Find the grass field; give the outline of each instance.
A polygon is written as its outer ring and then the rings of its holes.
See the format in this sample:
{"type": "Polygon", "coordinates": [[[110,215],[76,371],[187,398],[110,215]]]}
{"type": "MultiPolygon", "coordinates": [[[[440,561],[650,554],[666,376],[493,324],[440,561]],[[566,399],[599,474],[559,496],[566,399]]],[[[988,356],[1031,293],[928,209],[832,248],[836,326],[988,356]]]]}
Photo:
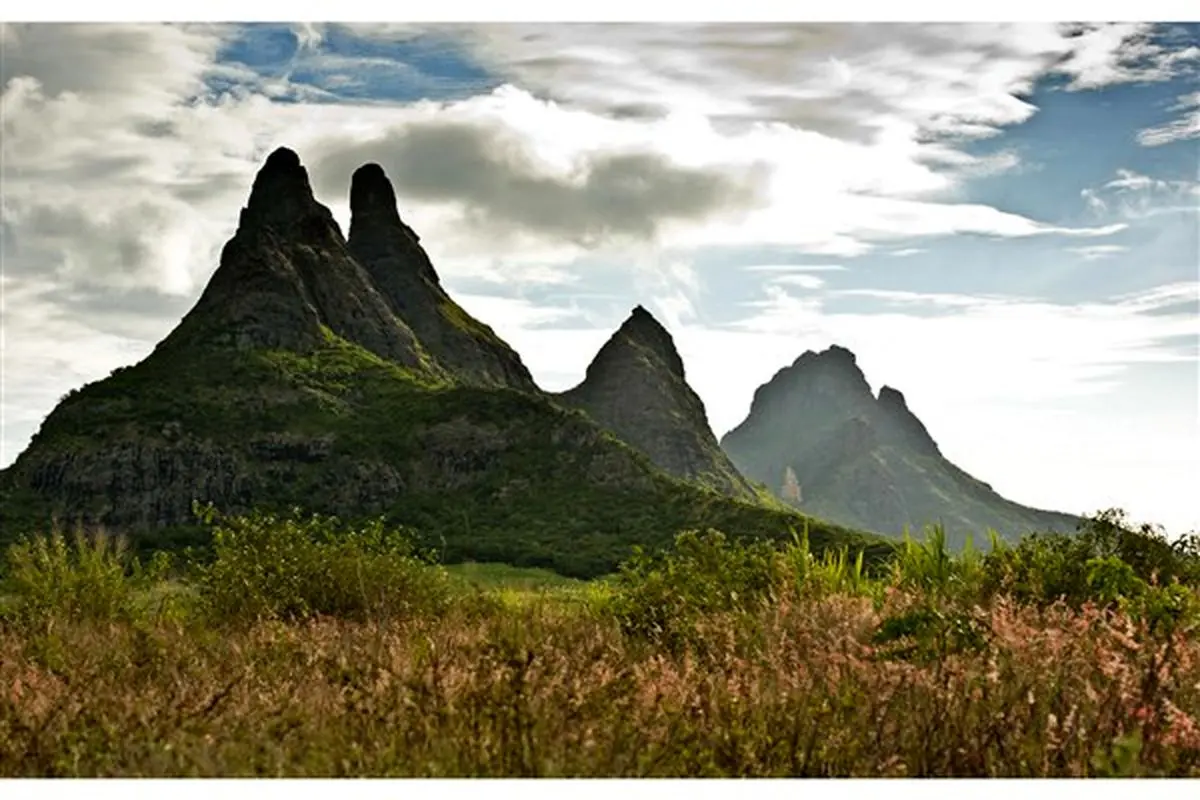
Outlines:
{"type": "Polygon", "coordinates": [[[576,589],[587,585],[587,582],[565,577],[549,570],[538,568],[517,567],[505,564],[470,562],[445,566],[447,573],[453,578],[471,586],[482,589],[498,589],[528,591],[559,589],[576,589]]]}
{"type": "Polygon", "coordinates": [[[0,620],[0,776],[1200,776],[1200,610],[1198,553],[1104,518],[1075,537],[1041,537],[988,553],[951,556],[938,535],[905,546],[886,569],[873,571],[845,555],[813,556],[802,539],[787,547],[736,543],[714,533],[681,535],[671,551],[636,555],[613,577],[585,584],[546,572],[494,564],[432,565],[383,529],[338,530],[332,522],[256,517],[222,521],[214,531],[214,555],[203,564],[138,563],[109,539],[52,535],[11,547],[7,553],[0,620]]]}

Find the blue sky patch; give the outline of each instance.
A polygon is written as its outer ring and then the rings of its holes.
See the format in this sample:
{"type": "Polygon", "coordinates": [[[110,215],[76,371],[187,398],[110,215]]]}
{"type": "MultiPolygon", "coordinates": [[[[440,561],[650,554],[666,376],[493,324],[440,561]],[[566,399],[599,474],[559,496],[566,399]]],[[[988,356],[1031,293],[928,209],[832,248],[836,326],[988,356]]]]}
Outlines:
{"type": "MultiPolygon", "coordinates": [[[[300,88],[281,99],[335,102],[403,103],[424,100],[456,100],[489,91],[502,82],[470,57],[464,48],[449,38],[433,33],[385,38],[361,36],[343,25],[321,26],[319,42],[306,44],[293,26],[269,23],[242,24],[218,54],[217,64],[242,66],[265,81],[286,81],[300,88]]],[[[210,82],[210,89],[225,87],[217,77],[210,82]]]]}

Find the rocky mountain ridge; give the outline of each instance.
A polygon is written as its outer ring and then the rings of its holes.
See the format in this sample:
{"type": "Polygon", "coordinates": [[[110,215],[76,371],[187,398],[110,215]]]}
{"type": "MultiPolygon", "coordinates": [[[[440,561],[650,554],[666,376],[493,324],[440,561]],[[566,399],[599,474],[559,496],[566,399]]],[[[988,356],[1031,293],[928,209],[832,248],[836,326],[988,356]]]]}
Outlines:
{"type": "Polygon", "coordinates": [[[894,536],[908,530],[918,535],[930,524],[943,523],[950,541],[961,544],[969,534],[982,545],[986,530],[993,529],[1008,539],[1032,530],[1075,530],[1078,520],[1070,515],[1026,507],[1008,500],[946,459],[922,422],[910,410],[901,391],[884,385],[875,396],[850,350],[836,345],[822,352],[807,351],[756,391],[748,417],[721,440],[722,447],[744,476],[762,482],[806,512],[845,524],[894,536]],[[796,485],[784,492],[784,483],[796,485]]]}
{"type": "Polygon", "coordinates": [[[466,558],[545,566],[580,576],[610,571],[634,546],[664,544],[682,527],[719,527],[744,536],[782,536],[806,524],[816,543],[887,549],[875,538],[745,499],[744,481],[725,463],[665,330],[640,310],[631,358],[647,340],[655,340],[653,366],[612,364],[630,396],[641,398],[662,416],[643,442],[631,428],[625,441],[608,426],[538,390],[517,354],[488,328],[452,303],[414,233],[399,217],[391,184],[376,165],[364,165],[351,178],[351,237],[345,239],[328,209],[316,201],[298,155],[282,147],[267,157],[215,272],[192,310],[145,360],[70,394],[50,413],[26,450],[0,476],[0,524],[7,539],[54,516],[162,542],[165,537],[187,536],[193,501],[211,502],[226,511],[296,507],[353,518],[379,515],[417,530],[450,560],[466,558]],[[695,460],[673,461],[658,448],[674,423],[696,444],[695,460]],[[689,481],[708,471],[705,459],[717,464],[725,497],[689,481]]]}

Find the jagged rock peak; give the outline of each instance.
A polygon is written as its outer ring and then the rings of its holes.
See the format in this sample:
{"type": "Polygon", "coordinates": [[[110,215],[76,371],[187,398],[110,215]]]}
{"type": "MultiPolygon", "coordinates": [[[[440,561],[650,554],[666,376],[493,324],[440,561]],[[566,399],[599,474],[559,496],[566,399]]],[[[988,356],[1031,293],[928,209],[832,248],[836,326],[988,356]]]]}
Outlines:
{"type": "Polygon", "coordinates": [[[684,374],[683,363],[670,334],[649,311],[639,304],[632,311],[613,337],[614,341],[625,339],[649,350],[663,361],[673,373],[682,378],[684,374]]]}
{"type": "Polygon", "coordinates": [[[383,168],[378,163],[368,163],[358,168],[351,177],[350,202],[352,220],[371,221],[383,224],[402,225],[397,208],[397,200],[394,189],[383,168]]]}
{"type": "Polygon", "coordinates": [[[487,326],[472,317],[452,300],[443,287],[428,255],[419,243],[418,237],[402,220],[397,210],[397,199],[393,186],[382,167],[375,162],[358,167],[351,177],[350,196],[351,218],[347,243],[350,253],[365,269],[395,315],[409,325],[428,352],[459,379],[475,385],[506,386],[525,391],[538,392],[533,379],[517,354],[487,326]]]}
{"type": "Polygon", "coordinates": [[[348,236],[352,250],[361,250],[366,261],[370,261],[384,249],[398,256],[402,251],[405,255],[401,260],[426,279],[438,286],[440,281],[427,256],[419,246],[420,236],[401,219],[397,207],[397,198],[392,184],[381,165],[372,162],[362,165],[352,174],[350,194],[351,221],[348,236]]]}
{"type": "Polygon", "coordinates": [[[332,222],[332,214],[315,200],[306,170],[302,165],[298,155],[290,148],[280,147],[270,154],[255,178],[248,202],[241,216],[241,225],[261,225],[285,228],[314,214],[332,222]]]}
{"type": "Polygon", "coordinates": [[[886,385],[880,388],[877,402],[880,409],[899,429],[908,440],[910,444],[931,449],[936,452],[941,452],[925,426],[908,407],[904,396],[900,391],[886,385]]]}
{"type": "Polygon", "coordinates": [[[852,351],[837,344],[833,344],[825,350],[819,352],[811,350],[807,350],[793,362],[793,366],[799,366],[804,364],[829,363],[834,364],[839,363],[857,367],[856,357],[852,351]]]}
{"type": "Polygon", "coordinates": [[[642,451],[659,467],[675,477],[700,482],[730,496],[751,499],[756,493],[721,450],[711,429],[702,400],[687,383],[682,361],[667,330],[640,304],[604,344],[587,368],[585,381],[556,397],[560,402],[582,410],[630,446],[642,451]]]}
{"type": "Polygon", "coordinates": [[[306,175],[297,153],[289,148],[281,146],[272,152],[265,161],[259,174],[301,174],[306,175]]]}
{"type": "Polygon", "coordinates": [[[782,385],[791,386],[797,382],[806,383],[812,380],[834,380],[841,384],[856,386],[857,392],[874,401],[874,396],[861,370],[858,366],[854,353],[845,347],[834,344],[822,351],[807,350],[790,365],[779,370],[771,381],[763,385],[760,390],[767,388],[778,381],[782,385]]]}
{"type": "Polygon", "coordinates": [[[893,407],[907,410],[907,406],[905,398],[902,392],[884,384],[879,391],[878,400],[881,405],[887,407],[893,407]]]}

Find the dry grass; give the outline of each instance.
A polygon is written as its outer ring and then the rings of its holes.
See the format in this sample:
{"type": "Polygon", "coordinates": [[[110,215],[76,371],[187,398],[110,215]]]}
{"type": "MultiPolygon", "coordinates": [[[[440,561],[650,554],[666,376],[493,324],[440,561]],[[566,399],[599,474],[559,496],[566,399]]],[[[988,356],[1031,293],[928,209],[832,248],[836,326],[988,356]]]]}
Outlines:
{"type": "Polygon", "coordinates": [[[659,776],[1081,776],[1103,774],[1200,775],[1200,643],[1181,634],[1152,636],[1140,622],[1090,606],[1037,610],[1001,598],[969,612],[982,644],[926,659],[899,660],[874,638],[884,620],[921,604],[922,597],[892,587],[882,603],[846,594],[790,592],[749,615],[709,614],[699,622],[694,645],[674,654],[625,633],[611,616],[546,599],[516,608],[458,600],[447,613],[406,620],[267,622],[226,630],[169,622],[56,621],[45,627],[0,631],[0,776],[162,776],[659,776]]]}

